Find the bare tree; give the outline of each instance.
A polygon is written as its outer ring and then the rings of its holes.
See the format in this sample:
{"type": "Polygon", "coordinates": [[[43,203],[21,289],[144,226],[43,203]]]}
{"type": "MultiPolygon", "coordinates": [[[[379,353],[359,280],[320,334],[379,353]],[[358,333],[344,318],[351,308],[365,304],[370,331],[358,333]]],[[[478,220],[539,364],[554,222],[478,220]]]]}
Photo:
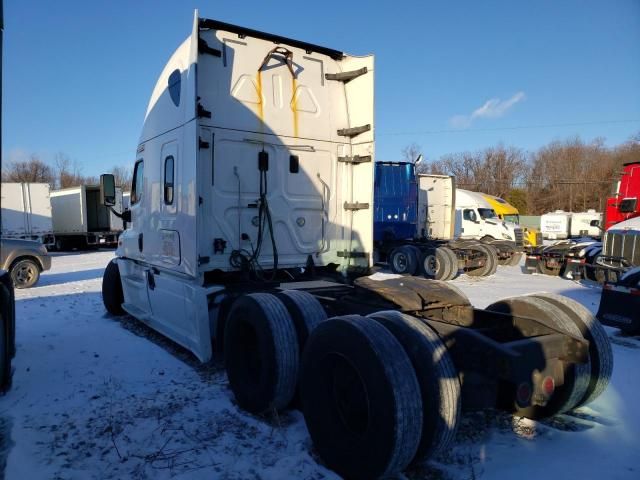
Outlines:
{"type": "Polygon", "coordinates": [[[58,188],[67,188],[81,185],[89,183],[95,183],[95,178],[88,178],[83,176],[81,168],[76,160],[71,160],[68,155],[62,152],[58,152],[55,157],[56,172],[58,181],[57,184],[58,188]]]}
{"type": "Polygon", "coordinates": [[[422,152],[421,148],[417,143],[412,143],[402,149],[402,161],[410,163],[414,163],[422,152]]]}
{"type": "Polygon", "coordinates": [[[11,182],[21,182],[44,183],[54,184],[54,174],[52,168],[41,160],[36,154],[32,154],[28,160],[11,162],[6,170],[2,172],[2,181],[11,182]]]}
{"type": "Polygon", "coordinates": [[[131,191],[132,176],[132,172],[131,168],[127,167],[120,166],[116,166],[110,171],[114,176],[115,180],[115,184],[122,187],[123,191],[131,191]]]}

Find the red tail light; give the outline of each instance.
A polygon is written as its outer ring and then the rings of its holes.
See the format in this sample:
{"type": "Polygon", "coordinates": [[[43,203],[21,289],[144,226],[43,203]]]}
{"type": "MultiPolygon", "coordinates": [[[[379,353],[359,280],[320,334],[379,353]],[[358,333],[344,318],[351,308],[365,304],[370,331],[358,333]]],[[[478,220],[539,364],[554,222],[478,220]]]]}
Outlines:
{"type": "Polygon", "coordinates": [[[554,393],[555,387],[555,382],[553,378],[553,377],[548,376],[543,379],[541,387],[544,394],[549,397],[554,393]]]}

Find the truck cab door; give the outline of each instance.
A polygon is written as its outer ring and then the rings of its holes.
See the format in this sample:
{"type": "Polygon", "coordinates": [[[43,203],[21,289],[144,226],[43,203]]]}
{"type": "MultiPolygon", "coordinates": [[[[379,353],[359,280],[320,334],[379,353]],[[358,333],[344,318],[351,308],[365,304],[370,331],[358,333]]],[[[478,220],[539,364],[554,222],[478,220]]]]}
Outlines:
{"type": "Polygon", "coordinates": [[[475,209],[471,208],[466,208],[462,210],[462,238],[470,238],[481,237],[483,234],[482,221],[479,216],[475,209]]]}
{"type": "Polygon", "coordinates": [[[119,239],[117,254],[120,258],[118,262],[122,283],[125,302],[123,306],[127,311],[140,320],[145,320],[151,316],[151,309],[148,294],[147,285],[150,280],[149,274],[150,268],[133,260],[145,260],[145,227],[148,215],[146,210],[149,206],[150,200],[148,188],[145,184],[144,161],[140,155],[135,163],[131,197],[131,214],[132,224],[130,228],[123,232],[119,239]]]}

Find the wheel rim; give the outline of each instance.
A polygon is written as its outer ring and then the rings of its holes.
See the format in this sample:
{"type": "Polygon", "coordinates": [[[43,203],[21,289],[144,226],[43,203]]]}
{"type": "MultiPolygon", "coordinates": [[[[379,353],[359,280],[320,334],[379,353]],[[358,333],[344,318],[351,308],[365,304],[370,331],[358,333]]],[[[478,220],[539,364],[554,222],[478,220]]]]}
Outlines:
{"type": "Polygon", "coordinates": [[[356,435],[361,436],[365,434],[368,428],[369,422],[369,402],[367,390],[359,374],[350,361],[340,354],[334,353],[329,355],[329,359],[332,366],[330,372],[331,378],[330,385],[334,407],[338,416],[346,429],[356,435]]]}
{"type": "Polygon", "coordinates": [[[398,253],[394,256],[393,261],[393,265],[396,271],[400,272],[404,272],[407,270],[408,266],[408,259],[406,254],[404,253],[398,253]]]}
{"type": "Polygon", "coordinates": [[[427,275],[434,276],[436,275],[440,267],[440,263],[435,255],[428,255],[424,261],[424,265],[425,271],[427,275]]]}
{"type": "Polygon", "coordinates": [[[14,278],[16,283],[20,286],[28,285],[33,282],[36,277],[37,273],[34,265],[30,264],[23,264],[16,269],[14,278]]]}

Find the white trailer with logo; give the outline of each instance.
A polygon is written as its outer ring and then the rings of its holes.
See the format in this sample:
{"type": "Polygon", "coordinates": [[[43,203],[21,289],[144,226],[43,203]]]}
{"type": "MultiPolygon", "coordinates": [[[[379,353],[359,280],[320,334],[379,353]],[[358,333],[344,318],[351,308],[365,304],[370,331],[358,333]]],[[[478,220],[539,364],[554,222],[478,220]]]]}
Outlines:
{"type": "Polygon", "coordinates": [[[52,219],[52,209],[50,197],[50,186],[46,183],[17,183],[3,182],[0,187],[0,199],[2,226],[2,237],[11,238],[37,240],[47,246],[53,246],[54,242],[52,219]]]}
{"type": "Polygon", "coordinates": [[[540,223],[540,229],[544,239],[557,240],[561,240],[570,238],[572,213],[561,210],[555,210],[557,211],[547,213],[541,216],[540,223]]]}
{"type": "MultiPolygon", "coordinates": [[[[523,415],[542,417],[571,409],[594,399],[607,385],[609,370],[589,375],[588,365],[607,353],[606,346],[584,340],[576,322],[597,328],[569,299],[560,300],[548,297],[511,299],[475,310],[461,292],[446,283],[408,276],[369,277],[373,245],[374,67],[373,56],[357,57],[312,44],[199,17],[196,12],[192,32],[168,61],[152,93],[138,147],[131,194],[130,227],[122,233],[115,258],[105,270],[101,292],[106,309],[114,315],[128,313],[182,345],[203,362],[223,357],[230,387],[240,408],[263,415],[288,408],[297,390],[309,434],[325,464],[344,477],[376,478],[390,476],[446,447],[454,437],[462,403],[476,408],[495,407],[496,399],[487,394],[499,384],[507,387],[500,398],[523,415]]],[[[101,176],[102,202],[111,206],[116,196],[113,174],[101,176]]]]}
{"type": "Polygon", "coordinates": [[[56,239],[55,244],[56,249],[63,250],[74,248],[80,249],[99,246],[115,246],[119,235],[123,229],[123,221],[113,212],[122,213],[122,188],[116,188],[115,205],[110,209],[100,203],[100,185],[84,185],[51,192],[51,199],[53,226],[56,239]]]}

